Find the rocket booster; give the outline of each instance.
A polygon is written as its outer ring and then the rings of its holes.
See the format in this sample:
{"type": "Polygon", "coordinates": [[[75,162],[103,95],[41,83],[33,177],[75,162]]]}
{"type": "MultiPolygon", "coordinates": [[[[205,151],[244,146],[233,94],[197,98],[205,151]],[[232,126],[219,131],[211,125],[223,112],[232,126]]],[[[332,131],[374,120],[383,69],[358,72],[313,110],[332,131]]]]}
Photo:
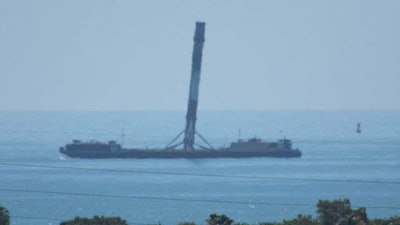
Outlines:
{"type": "Polygon", "coordinates": [[[196,22],[196,26],[194,38],[194,45],[192,57],[192,65],[190,86],[188,104],[187,112],[186,117],[186,122],[184,142],[184,150],[190,151],[195,149],[193,148],[196,130],[195,128],[197,109],[198,103],[199,87],[201,67],[202,57],[202,53],[203,45],[205,38],[204,39],[205,33],[205,22],[196,22]]]}

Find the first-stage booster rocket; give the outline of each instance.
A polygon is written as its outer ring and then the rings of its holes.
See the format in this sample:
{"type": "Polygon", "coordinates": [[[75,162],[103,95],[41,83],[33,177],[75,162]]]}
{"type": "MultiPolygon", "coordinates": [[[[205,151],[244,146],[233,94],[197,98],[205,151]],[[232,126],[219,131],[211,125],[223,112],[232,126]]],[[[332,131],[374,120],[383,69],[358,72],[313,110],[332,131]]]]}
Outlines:
{"type": "Polygon", "coordinates": [[[194,150],[194,142],[196,130],[195,128],[197,112],[198,100],[199,90],[200,74],[201,70],[202,54],[203,45],[205,38],[204,39],[205,33],[205,22],[196,22],[196,26],[194,38],[194,46],[192,56],[192,65],[190,86],[188,104],[187,112],[186,117],[186,126],[184,132],[184,138],[183,142],[184,146],[184,150],[189,151],[194,150]]]}

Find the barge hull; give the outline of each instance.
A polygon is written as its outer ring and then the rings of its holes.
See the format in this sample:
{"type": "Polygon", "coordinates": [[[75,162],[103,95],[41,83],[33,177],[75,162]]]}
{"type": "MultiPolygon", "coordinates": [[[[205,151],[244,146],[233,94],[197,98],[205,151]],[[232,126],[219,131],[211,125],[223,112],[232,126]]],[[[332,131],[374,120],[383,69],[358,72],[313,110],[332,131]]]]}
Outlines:
{"type": "Polygon", "coordinates": [[[203,151],[199,150],[195,151],[176,151],[154,150],[132,150],[124,152],[105,152],[101,153],[97,152],[90,153],[92,152],[69,152],[60,150],[60,152],[72,158],[86,158],[90,159],[109,158],[125,158],[148,159],[174,159],[181,158],[194,159],[217,158],[249,158],[264,157],[287,158],[297,158],[301,157],[302,153],[298,150],[267,152],[229,151],[203,151]]]}

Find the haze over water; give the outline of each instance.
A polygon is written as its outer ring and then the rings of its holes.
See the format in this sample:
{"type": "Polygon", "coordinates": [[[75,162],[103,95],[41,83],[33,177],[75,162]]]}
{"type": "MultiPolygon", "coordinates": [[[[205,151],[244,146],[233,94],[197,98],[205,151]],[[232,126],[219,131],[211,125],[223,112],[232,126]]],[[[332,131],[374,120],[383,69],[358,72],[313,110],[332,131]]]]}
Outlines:
{"type": "Polygon", "coordinates": [[[63,2],[45,0],[20,2],[5,0],[0,2],[0,110],[185,110],[190,74],[195,21],[202,21],[206,23],[200,91],[200,109],[214,110],[333,109],[400,109],[399,67],[400,49],[399,38],[400,2],[395,0],[377,1],[369,0],[309,1],[266,1],[262,0],[184,1],[180,0],[158,1],[79,1],[75,0],[63,2]]]}

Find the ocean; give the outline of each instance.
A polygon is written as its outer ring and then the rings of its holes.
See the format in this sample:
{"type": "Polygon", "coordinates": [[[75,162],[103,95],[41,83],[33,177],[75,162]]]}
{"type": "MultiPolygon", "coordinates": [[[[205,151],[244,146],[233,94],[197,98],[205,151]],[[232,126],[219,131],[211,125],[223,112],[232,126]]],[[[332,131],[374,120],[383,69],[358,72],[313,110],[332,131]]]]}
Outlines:
{"type": "Polygon", "coordinates": [[[400,213],[400,111],[323,111],[301,110],[275,110],[269,111],[198,111],[197,129],[215,148],[228,145],[239,138],[261,138],[272,142],[283,137],[289,138],[303,153],[302,158],[279,159],[273,158],[225,159],[170,159],[166,160],[144,159],[71,159],[59,153],[57,149],[75,139],[104,141],[115,140],[122,143],[124,147],[153,148],[162,148],[185,127],[185,111],[81,112],[29,112],[0,112],[0,203],[11,212],[11,224],[20,225],[56,224],[77,217],[91,217],[95,215],[120,216],[131,224],[162,224],[171,225],[186,221],[192,221],[202,225],[211,213],[225,214],[237,222],[255,223],[295,218],[299,214],[308,214],[316,217],[316,203],[321,199],[350,199],[353,208],[366,207],[369,218],[386,218],[400,213]],[[362,133],[355,133],[357,122],[361,123],[362,133]]]}

